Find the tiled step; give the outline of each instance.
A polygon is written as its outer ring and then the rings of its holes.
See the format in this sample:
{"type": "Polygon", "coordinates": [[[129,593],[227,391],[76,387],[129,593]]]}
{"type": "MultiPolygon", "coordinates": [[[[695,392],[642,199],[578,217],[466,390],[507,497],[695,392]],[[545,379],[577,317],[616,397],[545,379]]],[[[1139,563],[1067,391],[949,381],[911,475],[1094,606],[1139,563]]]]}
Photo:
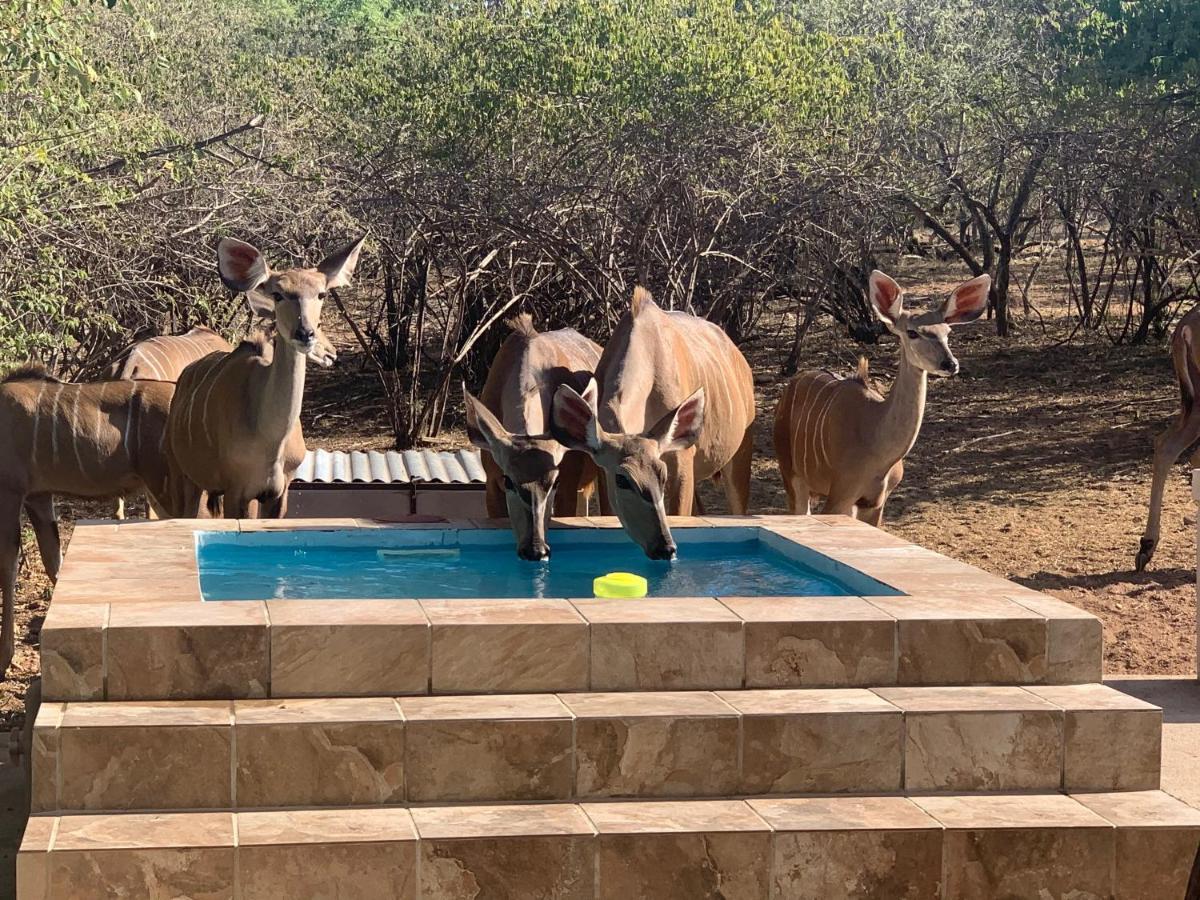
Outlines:
{"type": "Polygon", "coordinates": [[[786,897],[807,900],[870,898],[1114,897],[1120,900],[1183,898],[1200,841],[1200,813],[1159,791],[1112,794],[877,796],[562,804],[200,813],[37,816],[30,820],[18,857],[17,900],[95,900],[114,897],[201,897],[207,900],[275,900],[282,897],[337,897],[341,900],[458,900],[464,898],[598,900],[786,897]]]}
{"type": "Polygon", "coordinates": [[[837,689],[776,689],[706,692],[602,693],[380,698],[43,704],[34,729],[33,806],[36,811],[237,809],[419,803],[594,800],[609,798],[712,797],[787,793],[1054,790],[1139,790],[1159,787],[1161,710],[1101,685],[1078,686],[837,689]]]}
{"type": "Polygon", "coordinates": [[[42,670],[47,700],[219,699],[589,691],[720,690],[763,688],[1085,683],[1101,680],[1101,622],[1055,599],[1001,581],[1010,593],[961,592],[953,596],[737,598],[622,600],[279,601],[257,602],[68,602],[84,594],[56,596],[41,631],[42,670]]]}

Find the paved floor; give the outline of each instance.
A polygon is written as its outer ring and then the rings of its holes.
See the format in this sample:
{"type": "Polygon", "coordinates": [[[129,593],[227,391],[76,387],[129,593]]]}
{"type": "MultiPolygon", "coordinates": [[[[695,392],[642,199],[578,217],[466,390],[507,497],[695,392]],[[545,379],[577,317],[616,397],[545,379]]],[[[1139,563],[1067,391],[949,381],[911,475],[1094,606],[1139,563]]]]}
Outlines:
{"type": "Polygon", "coordinates": [[[1136,677],[1109,678],[1105,683],[1116,689],[1162,707],[1164,711],[1162,789],[1193,806],[1200,809],[1200,682],[1193,678],[1136,677]]]}

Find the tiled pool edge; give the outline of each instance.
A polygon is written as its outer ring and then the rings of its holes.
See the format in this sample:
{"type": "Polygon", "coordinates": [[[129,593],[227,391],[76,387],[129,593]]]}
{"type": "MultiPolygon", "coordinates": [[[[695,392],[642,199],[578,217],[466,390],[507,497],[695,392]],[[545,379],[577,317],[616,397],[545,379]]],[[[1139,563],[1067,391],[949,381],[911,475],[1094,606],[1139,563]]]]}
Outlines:
{"type": "MultiPolygon", "coordinates": [[[[895,664],[871,672],[874,685],[1083,683],[1101,680],[1100,621],[1074,607],[844,517],[755,517],[695,517],[673,521],[677,527],[745,524],[776,532],[909,594],[901,598],[831,598],[817,615],[767,611],[768,603],[700,598],[666,609],[667,600],[623,601],[616,617],[585,601],[511,601],[448,611],[433,601],[275,601],[201,602],[192,534],[197,530],[345,529],[378,527],[457,528],[495,527],[500,523],[476,521],[399,526],[352,519],[79,523],[42,634],[44,692],[47,700],[289,697],[322,694],[360,695],[559,690],[727,689],[748,686],[852,686],[859,682],[801,672],[765,683],[763,653],[771,652],[772,636],[791,631],[830,633],[830,623],[874,621],[879,654],[895,664]],[[663,649],[653,638],[669,632],[677,653],[668,673],[662,663],[644,670],[641,684],[612,684],[602,665],[606,652],[637,653],[639,646],[663,649]],[[985,642],[1006,648],[983,656],[970,651],[985,642]],[[308,659],[308,671],[297,671],[297,659],[308,659]],[[131,572],[130,559],[144,562],[131,572]]],[[[616,527],[614,519],[556,520],[555,527],[616,527]]]]}

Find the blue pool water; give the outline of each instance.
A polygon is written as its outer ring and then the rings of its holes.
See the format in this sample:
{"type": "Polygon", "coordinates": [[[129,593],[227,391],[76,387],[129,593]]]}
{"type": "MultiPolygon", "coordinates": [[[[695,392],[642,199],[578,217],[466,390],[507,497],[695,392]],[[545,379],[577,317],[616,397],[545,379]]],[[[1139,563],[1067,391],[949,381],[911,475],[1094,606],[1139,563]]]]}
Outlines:
{"type": "Polygon", "coordinates": [[[894,595],[900,592],[813,550],[757,528],[675,529],[679,558],[672,562],[651,561],[619,530],[589,529],[552,531],[552,559],[546,562],[525,562],[515,555],[512,535],[508,531],[437,529],[358,529],[245,533],[200,532],[196,541],[202,595],[205,600],[455,598],[590,598],[594,577],[613,571],[635,572],[649,579],[649,597],[708,596],[805,596],[894,595]]]}

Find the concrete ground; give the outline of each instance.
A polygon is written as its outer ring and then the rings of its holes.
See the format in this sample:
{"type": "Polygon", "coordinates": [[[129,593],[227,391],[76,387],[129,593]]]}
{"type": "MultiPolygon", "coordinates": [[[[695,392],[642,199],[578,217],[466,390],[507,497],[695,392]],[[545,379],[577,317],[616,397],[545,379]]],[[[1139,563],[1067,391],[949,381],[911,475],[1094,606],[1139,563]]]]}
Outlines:
{"type": "Polygon", "coordinates": [[[1182,677],[1130,676],[1108,679],[1105,683],[1118,690],[1163,708],[1164,718],[1162,761],[1162,789],[1196,808],[1200,808],[1200,680],[1182,677]]]}

